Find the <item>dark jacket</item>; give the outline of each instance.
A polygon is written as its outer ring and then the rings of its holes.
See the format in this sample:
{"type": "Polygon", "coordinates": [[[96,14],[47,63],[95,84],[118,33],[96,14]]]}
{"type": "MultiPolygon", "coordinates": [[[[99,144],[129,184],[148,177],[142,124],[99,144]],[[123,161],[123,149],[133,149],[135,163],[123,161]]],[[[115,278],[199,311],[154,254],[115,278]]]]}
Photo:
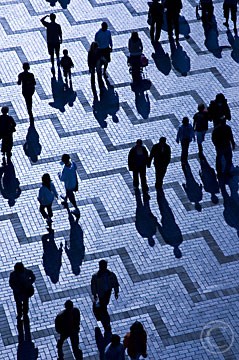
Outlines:
{"type": "Polygon", "coordinates": [[[15,132],[16,123],[15,123],[14,119],[10,116],[6,114],[7,115],[1,115],[0,118],[0,139],[4,138],[5,137],[12,136],[13,132],[15,132]]]}
{"type": "Polygon", "coordinates": [[[58,23],[54,22],[48,22],[44,20],[41,20],[42,24],[47,28],[47,43],[54,44],[59,44],[62,39],[62,32],[61,27],[58,23]]]}
{"type": "Polygon", "coordinates": [[[73,66],[74,68],[73,60],[72,62],[71,56],[70,58],[67,54],[67,56],[63,56],[61,59],[60,63],[61,67],[65,70],[70,70],[73,66]]]}
{"type": "Polygon", "coordinates": [[[154,2],[149,3],[149,13],[151,16],[153,21],[158,21],[163,22],[163,16],[164,8],[162,3],[159,3],[154,1],[154,2]]]}
{"type": "Polygon", "coordinates": [[[107,269],[106,271],[99,271],[92,276],[91,283],[91,291],[93,296],[99,295],[99,299],[100,298],[104,296],[107,293],[111,292],[114,287],[115,294],[118,294],[119,290],[119,284],[117,278],[117,276],[112,272],[107,269]]]}
{"type": "Polygon", "coordinates": [[[235,146],[235,143],[232,132],[231,127],[225,124],[226,125],[222,124],[224,125],[220,125],[215,128],[212,133],[212,141],[215,147],[221,149],[226,148],[230,146],[231,148],[231,145],[234,150],[235,146]]]}
{"type": "Polygon", "coordinates": [[[231,114],[226,98],[225,101],[221,102],[219,102],[215,100],[211,101],[209,106],[208,108],[209,118],[213,120],[215,126],[216,125],[217,125],[221,117],[225,116],[226,120],[231,120],[231,114]]]}
{"type": "Polygon", "coordinates": [[[28,95],[32,95],[34,94],[36,82],[33,74],[29,72],[25,71],[18,75],[18,85],[21,85],[22,83],[22,92],[23,96],[28,95]]]}
{"type": "Polygon", "coordinates": [[[175,13],[180,13],[180,11],[182,8],[182,1],[180,0],[165,0],[164,5],[164,6],[167,10],[167,11],[175,13]]]}
{"type": "Polygon", "coordinates": [[[74,307],[73,309],[66,309],[61,312],[56,316],[55,321],[55,328],[58,333],[61,334],[69,335],[76,332],[78,333],[80,328],[80,313],[79,309],[74,307]]]}
{"type": "Polygon", "coordinates": [[[101,56],[100,49],[96,49],[93,53],[93,51],[89,51],[88,54],[88,66],[90,70],[93,69],[95,69],[96,66],[98,61],[100,60],[101,56]]]}
{"type": "Polygon", "coordinates": [[[34,289],[32,285],[35,281],[35,276],[32,270],[24,268],[24,272],[16,272],[15,270],[11,272],[9,280],[9,284],[13,291],[14,296],[16,301],[17,300],[22,301],[32,296],[34,292],[34,289]]]}
{"type": "Polygon", "coordinates": [[[194,115],[193,120],[194,120],[193,125],[194,130],[198,132],[207,131],[208,129],[208,112],[206,111],[202,111],[198,112],[194,115]]]}
{"type": "Polygon", "coordinates": [[[142,147],[142,155],[138,155],[137,151],[138,145],[135,145],[130,151],[128,157],[128,163],[129,171],[133,171],[138,170],[147,166],[148,164],[148,159],[149,157],[148,152],[145,146],[139,146],[142,147]]]}
{"type": "Polygon", "coordinates": [[[170,163],[171,157],[171,149],[169,145],[168,144],[164,144],[162,147],[162,144],[158,143],[154,145],[153,146],[150,153],[149,162],[149,167],[153,158],[155,167],[166,166],[170,163]]]}

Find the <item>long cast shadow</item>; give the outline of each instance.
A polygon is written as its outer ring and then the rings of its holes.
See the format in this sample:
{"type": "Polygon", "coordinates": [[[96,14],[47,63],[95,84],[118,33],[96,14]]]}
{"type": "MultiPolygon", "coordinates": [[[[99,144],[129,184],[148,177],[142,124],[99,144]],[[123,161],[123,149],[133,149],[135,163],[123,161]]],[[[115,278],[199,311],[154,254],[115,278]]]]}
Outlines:
{"type": "Polygon", "coordinates": [[[33,163],[37,162],[38,158],[38,157],[41,153],[42,146],[41,145],[39,141],[39,135],[34,125],[30,125],[26,136],[26,141],[23,146],[24,151],[27,157],[31,158],[30,159],[33,163]]]}
{"type": "Polygon", "coordinates": [[[158,192],[157,196],[157,200],[159,208],[161,215],[161,224],[162,225],[158,224],[158,228],[160,233],[162,237],[165,242],[166,243],[173,247],[173,251],[176,258],[178,258],[178,259],[182,257],[182,253],[179,247],[183,241],[183,239],[181,231],[178,225],[176,224],[174,216],[172,211],[163,193],[162,192],[158,192]]]}
{"type": "Polygon", "coordinates": [[[14,206],[16,202],[16,200],[20,195],[21,194],[20,183],[16,175],[13,163],[11,161],[7,163],[9,164],[3,164],[3,165],[0,169],[0,191],[3,197],[4,198],[8,200],[8,203],[10,207],[14,206]]]}
{"type": "Polygon", "coordinates": [[[50,7],[51,5],[52,7],[56,5],[57,2],[59,2],[59,3],[63,9],[67,9],[67,5],[69,5],[71,0],[45,0],[50,3],[50,7]]]}
{"type": "Polygon", "coordinates": [[[232,33],[229,28],[227,31],[227,35],[228,41],[230,44],[232,49],[231,56],[234,61],[238,63],[239,63],[239,38],[237,34],[234,37],[232,33]]]}
{"type": "Polygon", "coordinates": [[[201,170],[199,172],[203,185],[205,191],[211,194],[211,201],[215,204],[219,203],[218,202],[218,198],[216,194],[220,193],[219,185],[216,174],[214,169],[210,166],[205,157],[205,159],[200,161],[201,170]]]}
{"type": "Polygon", "coordinates": [[[135,94],[135,102],[136,108],[139,114],[145,119],[147,119],[150,113],[150,102],[149,97],[147,93],[145,95],[145,92],[149,90],[151,86],[151,81],[148,79],[141,79],[140,81],[131,83],[131,88],[132,90],[135,94]]]}
{"type": "Polygon", "coordinates": [[[72,83],[70,87],[65,87],[62,76],[61,71],[59,66],[58,68],[58,80],[54,75],[51,79],[51,85],[53,98],[53,102],[50,102],[49,105],[61,111],[61,112],[65,112],[65,106],[68,104],[71,108],[76,98],[76,92],[72,89],[72,83]]]}
{"type": "Polygon", "coordinates": [[[52,283],[56,284],[59,280],[60,269],[62,264],[62,249],[63,245],[61,242],[59,249],[57,246],[54,239],[54,230],[51,230],[49,233],[42,236],[43,254],[43,264],[45,271],[46,275],[50,277],[52,283]]]}
{"type": "Polygon", "coordinates": [[[195,180],[191,171],[191,169],[189,165],[187,165],[187,166],[183,168],[183,170],[185,177],[186,183],[182,185],[185,191],[190,202],[195,203],[195,208],[197,211],[201,211],[201,206],[200,202],[202,199],[202,184],[199,185],[195,180]]]}
{"type": "Polygon", "coordinates": [[[23,320],[17,320],[18,338],[19,342],[17,350],[17,360],[36,360],[38,357],[38,348],[35,348],[34,342],[31,339],[30,324],[28,316],[23,318],[25,319],[23,320]]]}
{"type": "Polygon", "coordinates": [[[110,343],[111,339],[111,332],[105,332],[104,337],[99,327],[95,327],[95,339],[96,343],[99,353],[99,358],[100,360],[104,360],[105,358],[104,353],[106,346],[110,343]]]}
{"type": "Polygon", "coordinates": [[[152,57],[158,70],[164,74],[164,75],[168,75],[170,73],[171,69],[171,62],[169,54],[165,52],[161,44],[159,42],[155,44],[154,49],[155,49],[155,53],[152,53],[152,57]]]}
{"type": "Polygon", "coordinates": [[[173,65],[174,69],[181,73],[182,76],[187,76],[187,74],[190,70],[191,65],[190,63],[190,59],[186,52],[187,51],[184,51],[181,45],[180,45],[176,47],[174,41],[170,41],[171,57],[172,63],[172,67],[173,65]]]}
{"type": "Polygon", "coordinates": [[[222,57],[221,53],[222,51],[222,47],[219,46],[219,43],[218,38],[219,34],[217,26],[217,23],[214,15],[213,14],[212,20],[210,24],[206,23],[203,23],[204,32],[205,36],[205,41],[204,43],[209,52],[211,52],[216,58],[220,58],[222,57]]]}

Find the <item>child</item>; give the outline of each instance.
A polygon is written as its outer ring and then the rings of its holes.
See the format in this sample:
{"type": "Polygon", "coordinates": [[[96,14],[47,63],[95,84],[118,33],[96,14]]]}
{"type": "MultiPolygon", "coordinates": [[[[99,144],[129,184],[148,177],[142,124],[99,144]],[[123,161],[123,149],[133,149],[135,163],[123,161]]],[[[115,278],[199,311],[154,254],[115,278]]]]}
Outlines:
{"type": "Polygon", "coordinates": [[[63,73],[65,78],[66,85],[68,85],[68,76],[69,74],[70,83],[71,85],[71,68],[75,67],[74,66],[74,65],[71,58],[68,55],[68,50],[66,49],[63,50],[63,55],[64,55],[60,61],[60,65],[63,69],[63,73]]]}
{"type": "Polygon", "coordinates": [[[39,191],[38,200],[40,204],[40,212],[42,215],[44,219],[46,219],[48,225],[51,230],[52,219],[51,219],[53,215],[52,210],[52,205],[54,198],[54,197],[58,198],[58,195],[54,185],[51,180],[49,173],[45,173],[42,177],[42,185],[39,191]],[[47,211],[46,213],[45,209],[46,207],[47,211]]]}

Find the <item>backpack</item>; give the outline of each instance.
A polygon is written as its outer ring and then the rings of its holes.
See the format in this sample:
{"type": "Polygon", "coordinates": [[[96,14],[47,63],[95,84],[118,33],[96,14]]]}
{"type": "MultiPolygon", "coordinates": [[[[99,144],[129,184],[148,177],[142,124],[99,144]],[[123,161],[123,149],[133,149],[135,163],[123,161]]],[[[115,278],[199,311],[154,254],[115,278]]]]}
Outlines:
{"type": "Polygon", "coordinates": [[[62,334],[64,331],[64,311],[60,313],[56,316],[55,321],[55,330],[58,332],[56,333],[62,334]]]}

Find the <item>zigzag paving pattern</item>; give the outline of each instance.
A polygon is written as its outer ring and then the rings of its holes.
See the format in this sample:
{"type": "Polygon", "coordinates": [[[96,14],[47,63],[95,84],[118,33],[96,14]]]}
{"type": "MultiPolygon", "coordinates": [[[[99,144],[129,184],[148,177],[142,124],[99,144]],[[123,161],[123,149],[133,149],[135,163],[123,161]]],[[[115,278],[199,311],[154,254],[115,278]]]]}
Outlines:
{"type": "MultiPolygon", "coordinates": [[[[238,264],[239,258],[239,204],[237,200],[238,180],[237,171],[227,190],[230,196],[224,198],[218,193],[218,203],[214,204],[201,175],[196,143],[191,145],[189,160],[192,173],[186,180],[180,163],[180,149],[175,141],[177,129],[184,115],[188,115],[191,120],[200,102],[208,103],[219,91],[225,94],[232,112],[231,126],[238,145],[239,90],[238,40],[223,27],[222,0],[214,1],[218,35],[213,28],[206,41],[201,23],[195,19],[196,0],[184,0],[180,28],[181,53],[172,55],[165,28],[162,33],[161,59],[155,58],[147,26],[147,0],[60,0],[56,1],[18,0],[0,0],[0,106],[7,105],[17,124],[17,130],[14,134],[13,163],[16,177],[20,183],[21,193],[13,207],[9,207],[7,198],[0,196],[0,360],[17,359],[18,341],[14,298],[8,284],[8,277],[16,261],[22,260],[36,275],[36,291],[30,302],[31,339],[38,350],[38,359],[56,359],[56,333],[54,329],[54,318],[62,308],[65,300],[71,298],[82,312],[80,343],[86,360],[99,359],[94,337],[94,328],[97,324],[92,313],[90,286],[91,274],[97,270],[99,259],[106,258],[110,268],[117,274],[120,282],[120,295],[118,301],[112,298],[109,308],[113,330],[123,337],[135,319],[142,321],[148,333],[148,360],[215,359],[239,360],[239,302],[238,264]],[[65,192],[56,174],[61,169],[60,158],[63,152],[68,152],[78,167],[79,190],[77,200],[82,217],[76,226],[61,205],[54,203],[54,235],[55,247],[47,248],[47,230],[38,209],[37,196],[43,172],[49,172],[59,192],[65,192]],[[172,160],[165,178],[165,200],[158,203],[154,187],[154,167],[147,170],[151,199],[148,206],[139,197],[135,198],[132,183],[132,176],[127,167],[127,154],[137,138],[142,138],[149,151],[162,135],[166,136],[172,149],[172,160]],[[93,101],[87,65],[87,52],[97,30],[103,20],[107,21],[113,36],[114,49],[109,67],[109,92],[100,105],[93,101]],[[63,30],[63,48],[67,48],[75,64],[73,75],[74,93],[67,97],[63,91],[61,74],[57,74],[56,84],[52,79],[46,45],[46,33],[39,20],[53,10],[63,30]],[[28,132],[29,122],[20,87],[15,83],[24,61],[29,61],[37,82],[33,107],[41,151],[37,162],[33,162],[25,155],[23,147],[28,132]],[[153,82],[150,90],[138,99],[132,91],[127,65],[127,43],[132,30],[137,30],[143,42],[145,54],[149,60],[146,75],[153,82]],[[76,259],[81,266],[80,275],[75,275],[74,260],[66,245],[73,239],[82,258],[76,259]],[[51,282],[49,262],[61,263],[58,283],[51,282]],[[181,242],[182,259],[175,258],[169,240],[181,242]],[[211,334],[204,342],[200,339],[203,328],[208,326],[211,334]],[[153,235],[156,244],[150,248],[148,240],[153,235]],[[117,113],[119,122],[112,121],[112,116],[117,113]],[[62,242],[63,248],[62,259],[58,250],[62,242]],[[167,73],[162,64],[167,61],[167,73]],[[196,205],[199,200],[201,209],[196,205]]],[[[205,143],[205,152],[211,168],[215,165],[215,152],[211,140],[211,124],[205,143]]],[[[73,360],[70,345],[66,342],[64,349],[65,359],[73,360]]],[[[239,164],[238,146],[234,153],[234,165],[239,164]]]]}

